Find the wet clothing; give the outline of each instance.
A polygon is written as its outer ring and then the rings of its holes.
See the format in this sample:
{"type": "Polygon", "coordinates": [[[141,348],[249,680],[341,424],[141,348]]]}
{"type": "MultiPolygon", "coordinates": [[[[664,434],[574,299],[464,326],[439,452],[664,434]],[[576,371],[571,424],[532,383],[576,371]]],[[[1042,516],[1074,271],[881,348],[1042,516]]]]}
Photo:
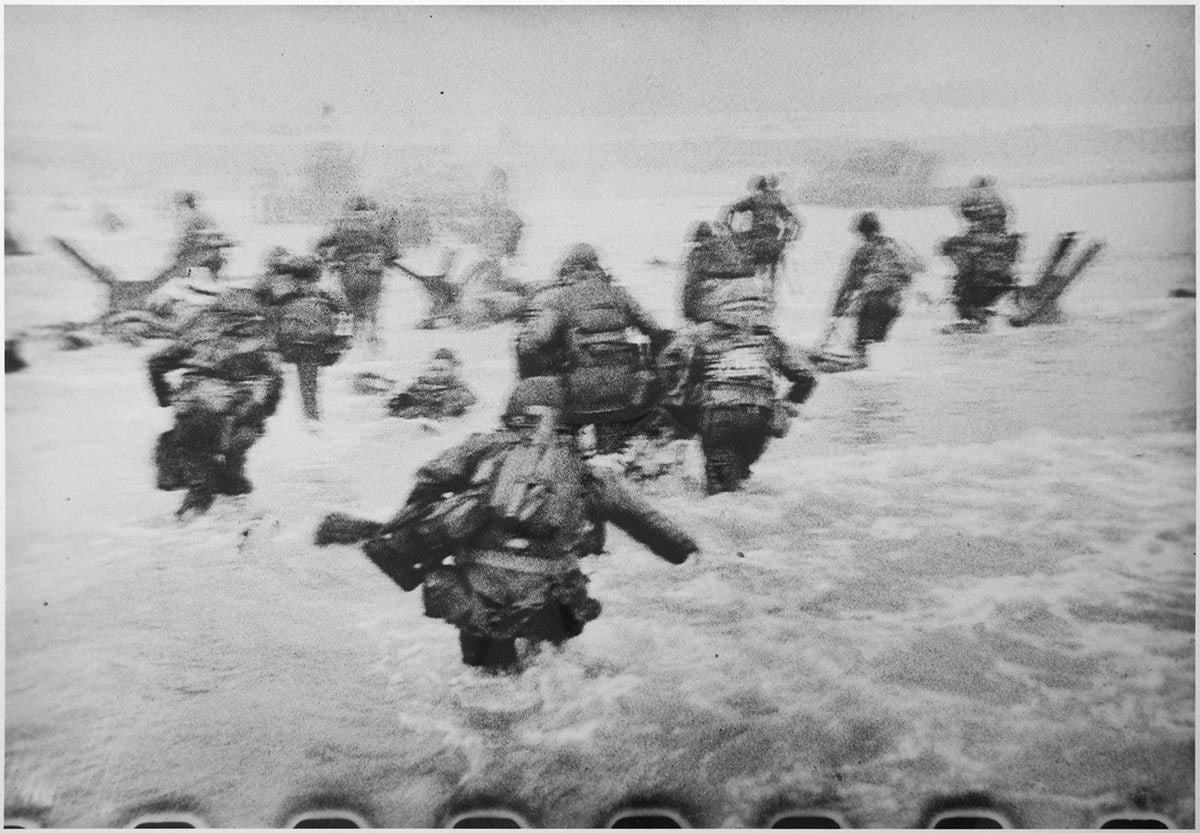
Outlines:
{"type": "Polygon", "coordinates": [[[748,231],[735,234],[735,238],[754,264],[762,266],[775,266],[781,259],[786,243],[799,235],[800,221],[787,205],[778,191],[770,189],[760,189],[730,205],[726,210],[725,217],[729,220],[734,214],[751,213],[751,225],[748,231]]]}
{"type": "Polygon", "coordinates": [[[761,456],[771,437],[772,409],[758,406],[712,406],[703,411],[699,433],[701,446],[705,461],[706,486],[708,494],[735,491],[750,477],[750,468],[761,456]]]}
{"type": "Polygon", "coordinates": [[[365,333],[371,342],[377,342],[377,317],[385,271],[400,255],[394,225],[373,211],[362,210],[351,212],[339,220],[315,245],[317,251],[326,253],[339,279],[348,305],[354,316],[354,331],[356,335],[365,333]]]}
{"type": "Polygon", "coordinates": [[[563,421],[576,426],[632,419],[649,412],[655,397],[655,377],[646,354],[661,345],[670,335],[651,318],[624,288],[616,284],[603,271],[575,271],[534,296],[515,344],[521,376],[561,375],[567,389],[567,406],[563,421]],[[629,339],[627,330],[636,330],[649,339],[649,349],[629,339]]]}
{"type": "Polygon", "coordinates": [[[416,379],[408,388],[390,398],[388,402],[388,413],[392,416],[403,418],[424,418],[436,420],[462,416],[476,403],[477,398],[463,380],[455,374],[446,374],[427,371],[416,379]]]}
{"type": "Polygon", "coordinates": [[[191,267],[206,267],[215,276],[224,264],[223,250],[231,245],[227,237],[217,229],[216,224],[208,214],[192,208],[187,210],[180,220],[178,234],[174,245],[172,270],[176,272],[186,274],[191,267]]]}
{"type": "Polygon", "coordinates": [[[777,410],[783,406],[776,394],[776,376],[781,376],[792,383],[785,399],[798,404],[806,400],[815,385],[815,373],[801,353],[778,338],[769,327],[739,327],[708,321],[683,330],[660,354],[658,364],[665,391],[661,404],[681,426],[699,434],[705,458],[709,493],[736,489],[749,475],[750,466],[758,459],[770,438],[777,410]]]}
{"type": "Polygon", "coordinates": [[[834,317],[853,313],[857,319],[856,347],[861,353],[869,344],[885,340],[892,324],[901,311],[904,290],[910,285],[915,274],[922,270],[922,265],[892,238],[879,234],[872,234],[866,238],[853,255],[845,277],[836,297],[833,311],[834,317]]]}
{"type": "Polygon", "coordinates": [[[942,254],[948,257],[956,267],[952,292],[957,314],[961,320],[986,322],[994,312],[991,308],[1002,295],[1016,287],[1014,269],[1021,250],[1021,236],[1016,234],[973,231],[946,240],[942,246],[942,254]]]}
{"type": "Polygon", "coordinates": [[[959,213],[967,223],[971,231],[995,234],[1002,234],[1006,231],[1009,214],[1009,209],[994,188],[989,185],[972,187],[961,198],[958,207],[959,213]]]}
{"type": "Polygon", "coordinates": [[[758,272],[748,259],[740,255],[736,247],[728,238],[717,238],[697,245],[685,263],[684,317],[691,322],[712,321],[737,326],[753,327],[769,325],[773,307],[773,283],[768,276],[758,272]]]}
{"type": "Polygon", "coordinates": [[[688,252],[683,263],[682,312],[684,319],[693,322],[712,320],[713,313],[709,297],[709,281],[753,278],[755,273],[754,265],[733,243],[731,239],[723,237],[711,237],[696,243],[688,252]]]}
{"type": "Polygon", "coordinates": [[[344,300],[333,293],[321,289],[316,281],[278,272],[271,272],[260,279],[253,289],[254,295],[269,311],[268,321],[279,353],[283,361],[295,365],[304,413],[309,420],[320,419],[319,392],[319,370],[336,362],[349,347],[352,333],[348,308],[344,300]]]}
{"type": "MultiPolygon", "coordinates": [[[[626,490],[613,476],[591,471],[584,463],[572,436],[556,434],[551,446],[536,446],[531,431],[503,429],[485,434],[476,434],[433,459],[417,472],[416,483],[400,516],[415,524],[465,495],[484,511],[474,513],[475,521],[433,533],[430,541],[462,540],[446,557],[453,557],[453,565],[426,564],[423,571],[425,613],[458,626],[464,663],[487,668],[510,666],[517,658],[512,644],[517,639],[559,643],[575,636],[600,613],[601,604],[587,594],[588,580],[579,569],[579,557],[602,550],[604,523],[612,521],[671,563],[681,563],[697,548],[688,535],[626,490]],[[540,483],[535,512],[507,513],[513,483],[523,488],[540,483]],[[524,470],[528,480],[510,478],[518,456],[533,448],[535,454],[518,459],[555,460],[553,470],[524,470]]],[[[407,557],[388,536],[398,525],[393,521],[367,548],[368,555],[391,576],[394,563],[407,557]]]]}
{"type": "Polygon", "coordinates": [[[160,407],[174,406],[175,426],[160,437],[156,451],[157,487],[163,490],[188,489],[184,507],[206,508],[215,494],[244,494],[252,488],[244,473],[246,452],[263,433],[266,418],[275,412],[283,385],[273,345],[263,323],[248,318],[243,311],[233,312],[220,301],[196,315],[175,342],[149,358],[150,382],[160,407]],[[166,376],[182,370],[182,380],[173,388],[166,376]]]}
{"type": "Polygon", "coordinates": [[[516,256],[524,229],[524,222],[516,212],[506,205],[487,204],[483,207],[476,233],[479,245],[488,258],[504,258],[516,256]]]}

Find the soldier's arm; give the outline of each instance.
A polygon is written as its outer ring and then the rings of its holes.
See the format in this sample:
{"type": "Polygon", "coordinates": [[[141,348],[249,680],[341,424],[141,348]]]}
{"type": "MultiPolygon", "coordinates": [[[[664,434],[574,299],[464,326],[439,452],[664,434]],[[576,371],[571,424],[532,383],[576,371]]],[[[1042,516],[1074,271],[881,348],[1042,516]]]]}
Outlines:
{"type": "Polygon", "coordinates": [[[664,404],[675,406],[682,405],[686,400],[687,389],[690,387],[696,350],[698,328],[689,327],[676,335],[659,353],[657,359],[657,371],[664,388],[664,404]]]}
{"type": "Polygon", "coordinates": [[[816,370],[803,352],[772,333],[773,348],[772,352],[776,371],[792,384],[785,396],[790,402],[801,404],[809,398],[817,383],[816,370]]]}
{"type": "Polygon", "coordinates": [[[832,313],[835,317],[845,314],[851,298],[861,285],[868,255],[865,244],[854,252],[844,278],[836,294],[832,313]]]}
{"type": "Polygon", "coordinates": [[[460,492],[470,487],[478,464],[501,443],[494,434],[477,433],[469,437],[462,443],[442,453],[417,470],[415,484],[406,502],[406,506],[418,505],[435,500],[447,492],[460,492]]]}
{"type": "Polygon", "coordinates": [[[559,310],[543,300],[534,302],[528,311],[516,339],[515,348],[519,360],[528,361],[536,357],[539,353],[552,345],[558,335],[563,323],[563,318],[559,310]]]}
{"type": "Polygon", "coordinates": [[[171,388],[165,377],[169,373],[181,367],[184,361],[191,356],[193,351],[188,347],[178,343],[174,343],[154,354],[148,361],[148,368],[151,385],[159,407],[168,407],[170,403],[171,388]]]}
{"type": "Polygon", "coordinates": [[[656,352],[662,348],[669,339],[671,332],[659,326],[655,320],[636,300],[628,290],[623,287],[617,287],[623,299],[628,317],[634,327],[650,338],[652,349],[656,352]]]}
{"type": "Polygon", "coordinates": [[[681,528],[622,483],[617,474],[593,467],[589,478],[596,516],[615,525],[656,555],[673,564],[683,564],[691,554],[699,551],[697,543],[681,528]]]}
{"type": "Polygon", "coordinates": [[[694,248],[687,256],[683,270],[683,278],[681,296],[681,311],[684,318],[690,321],[698,320],[700,314],[701,284],[703,279],[702,268],[702,253],[694,248]]]}

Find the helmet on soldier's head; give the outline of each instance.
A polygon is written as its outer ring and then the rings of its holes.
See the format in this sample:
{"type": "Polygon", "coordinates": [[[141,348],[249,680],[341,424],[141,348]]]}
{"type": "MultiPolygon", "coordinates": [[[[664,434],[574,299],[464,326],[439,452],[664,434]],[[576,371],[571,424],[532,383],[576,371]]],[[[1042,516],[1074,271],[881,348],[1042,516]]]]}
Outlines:
{"type": "Polygon", "coordinates": [[[772,190],[779,188],[779,175],[771,174],[765,177],[765,188],[772,190]]]}
{"type": "Polygon", "coordinates": [[[280,271],[303,281],[319,281],[321,274],[320,264],[315,257],[308,255],[291,255],[281,264],[280,271]]]}
{"type": "Polygon", "coordinates": [[[748,185],[751,190],[757,191],[767,189],[768,181],[766,177],[761,175],[756,175],[750,179],[748,185]]]}
{"type": "Polygon", "coordinates": [[[869,236],[880,232],[882,227],[880,221],[874,212],[866,212],[858,216],[855,222],[854,230],[865,236],[869,236]]]}
{"type": "Polygon", "coordinates": [[[712,227],[707,221],[700,221],[693,224],[689,231],[688,239],[693,242],[700,242],[711,238],[715,235],[712,227]]]}
{"type": "Polygon", "coordinates": [[[347,210],[352,211],[372,211],[377,210],[378,206],[376,202],[370,198],[364,195],[359,195],[351,198],[347,202],[347,210]]]}
{"type": "Polygon", "coordinates": [[[571,247],[563,258],[558,269],[558,276],[564,276],[577,271],[600,271],[598,253],[590,244],[578,243],[571,247]]]}
{"type": "Polygon", "coordinates": [[[522,427],[536,423],[536,413],[529,413],[532,408],[548,408],[560,414],[565,409],[566,399],[561,378],[555,376],[543,376],[521,379],[510,395],[501,422],[510,427],[522,427]]]}
{"type": "Polygon", "coordinates": [[[195,208],[196,198],[196,193],[189,191],[180,191],[175,194],[175,203],[180,206],[185,206],[189,208],[195,208]]]}
{"type": "Polygon", "coordinates": [[[973,183],[973,187],[978,188],[990,187],[990,186],[994,185],[994,180],[989,176],[984,175],[976,178],[973,183]]]}
{"type": "Polygon", "coordinates": [[[250,335],[258,335],[265,331],[265,307],[255,299],[252,291],[248,289],[231,289],[222,293],[210,306],[210,310],[218,314],[229,330],[234,330],[241,334],[250,335]]]}
{"type": "Polygon", "coordinates": [[[280,246],[276,246],[268,251],[264,259],[264,267],[268,272],[279,273],[283,271],[282,268],[292,256],[290,251],[286,247],[280,246]]]}

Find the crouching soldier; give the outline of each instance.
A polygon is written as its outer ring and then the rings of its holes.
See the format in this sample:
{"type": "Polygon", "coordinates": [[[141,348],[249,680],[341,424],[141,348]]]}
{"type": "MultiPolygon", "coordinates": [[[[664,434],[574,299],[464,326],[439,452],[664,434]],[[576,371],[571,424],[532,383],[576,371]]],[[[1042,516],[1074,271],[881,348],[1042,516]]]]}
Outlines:
{"type": "Polygon", "coordinates": [[[517,363],[522,376],[561,374],[568,399],[563,421],[580,427],[592,424],[596,434],[596,453],[607,454],[619,451],[633,434],[649,422],[658,392],[652,357],[669,339],[671,332],[660,327],[624,288],[601,268],[596,251],[589,244],[577,244],[570,249],[559,267],[557,283],[537,294],[516,341],[517,363]],[[640,341],[629,338],[632,331],[640,334],[640,341]]]}
{"type": "Polygon", "coordinates": [[[276,409],[283,383],[263,309],[248,292],[236,291],[227,294],[191,319],[175,342],[149,358],[150,381],[159,406],[175,408],[175,426],[160,437],[156,448],[157,488],[167,491],[186,489],[187,493],[177,514],[181,516],[191,510],[201,513],[209,508],[218,494],[239,495],[252,491],[244,470],[248,450],[264,432],[264,422],[276,409]],[[173,386],[166,377],[177,370],[183,377],[173,386]]]}
{"type": "Polygon", "coordinates": [[[816,384],[814,372],[799,352],[782,341],[765,325],[741,325],[727,321],[708,321],[682,330],[659,356],[659,370],[665,389],[662,404],[682,428],[698,434],[705,461],[706,485],[708,494],[737,490],[750,475],[750,467],[758,460],[772,436],[784,436],[793,412],[789,405],[805,402],[816,384]],[[776,397],[776,374],[792,382],[782,402],[776,397]]]}
{"type": "Polygon", "coordinates": [[[460,362],[454,352],[446,348],[441,348],[435,352],[425,371],[407,388],[388,400],[388,413],[392,416],[409,419],[422,418],[437,420],[464,415],[478,400],[459,374],[460,362]]]}
{"type": "Polygon", "coordinates": [[[613,474],[588,468],[573,436],[558,420],[566,399],[559,379],[538,377],[521,380],[511,396],[498,431],[474,435],[422,467],[404,509],[392,522],[381,525],[335,515],[325,519],[317,533],[317,543],[346,543],[370,537],[363,549],[371,560],[407,592],[422,584],[425,614],[457,626],[463,663],[492,672],[518,670],[517,641],[560,644],[577,635],[600,614],[601,604],[587,594],[588,580],[579,569],[579,558],[602,550],[605,522],[612,522],[671,564],[680,564],[698,548],[688,535],[627,490],[613,474]]]}
{"type": "Polygon", "coordinates": [[[285,363],[295,364],[305,418],[314,421],[319,420],[319,369],[334,364],[350,346],[353,333],[353,318],[342,298],[320,288],[321,268],[315,258],[290,254],[286,249],[276,248],[268,257],[266,274],[255,284],[254,293],[257,300],[269,309],[271,326],[279,353],[285,363]]]}

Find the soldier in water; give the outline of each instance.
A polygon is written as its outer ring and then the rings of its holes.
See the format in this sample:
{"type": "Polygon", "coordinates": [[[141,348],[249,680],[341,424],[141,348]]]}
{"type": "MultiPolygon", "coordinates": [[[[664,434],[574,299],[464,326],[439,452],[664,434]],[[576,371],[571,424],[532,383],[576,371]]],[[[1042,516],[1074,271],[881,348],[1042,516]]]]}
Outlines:
{"type": "Polygon", "coordinates": [[[835,318],[852,315],[856,320],[855,350],[864,358],[870,344],[884,341],[901,310],[904,292],[923,267],[919,260],[893,239],[882,234],[882,225],[874,212],[866,212],[856,219],[854,229],[863,239],[853,255],[845,277],[836,294],[832,313],[835,318]]]}
{"type": "Polygon", "coordinates": [[[799,237],[802,227],[801,221],[788,206],[777,188],[772,187],[771,179],[765,176],[757,176],[750,182],[752,190],[750,194],[726,207],[722,213],[720,220],[725,225],[733,227],[733,220],[736,215],[749,213],[750,217],[749,231],[735,233],[735,237],[753,263],[762,270],[771,283],[773,293],[778,271],[787,244],[799,237]]]}
{"type": "Polygon", "coordinates": [[[574,433],[557,420],[566,401],[559,378],[535,377],[521,380],[510,397],[499,430],[475,435],[422,466],[404,508],[394,520],[382,525],[336,515],[325,519],[317,533],[317,543],[347,543],[369,537],[363,551],[406,592],[422,585],[425,614],[457,627],[463,663],[489,673],[513,673],[521,669],[518,643],[560,645],[578,634],[602,612],[600,603],[588,595],[588,579],[580,569],[580,558],[603,550],[605,524],[611,522],[666,561],[678,565],[699,549],[688,535],[630,491],[615,474],[588,466],[581,454],[574,433]]]}

